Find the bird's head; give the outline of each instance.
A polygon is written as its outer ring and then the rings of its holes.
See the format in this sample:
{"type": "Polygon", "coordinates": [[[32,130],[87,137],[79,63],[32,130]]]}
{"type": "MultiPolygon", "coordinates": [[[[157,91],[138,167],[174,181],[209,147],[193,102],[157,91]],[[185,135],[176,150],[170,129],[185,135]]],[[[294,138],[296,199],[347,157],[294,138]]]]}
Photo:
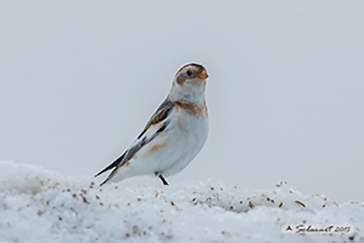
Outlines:
{"type": "Polygon", "coordinates": [[[199,64],[192,63],[186,65],[179,69],[175,76],[172,86],[171,95],[170,93],[172,99],[184,99],[192,101],[196,100],[204,99],[204,93],[206,85],[206,79],[209,77],[206,70],[203,66],[199,64]]]}

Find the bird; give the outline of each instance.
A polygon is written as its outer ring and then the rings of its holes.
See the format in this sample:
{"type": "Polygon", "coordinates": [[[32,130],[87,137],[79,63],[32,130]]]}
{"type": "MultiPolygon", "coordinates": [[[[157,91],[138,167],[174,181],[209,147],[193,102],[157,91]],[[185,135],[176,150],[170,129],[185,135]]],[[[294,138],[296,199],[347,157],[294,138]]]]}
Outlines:
{"type": "Polygon", "coordinates": [[[209,77],[204,66],[196,63],[189,63],[180,68],[175,75],[169,93],[162,104],[158,108],[151,117],[142,131],[128,149],[126,150],[110,164],[95,175],[96,177],[110,170],[112,171],[100,185],[101,186],[108,182],[118,182],[130,177],[147,175],[157,177],[161,180],[162,184],[167,186],[169,184],[165,177],[177,174],[183,170],[193,160],[203,147],[207,138],[208,132],[208,111],[205,98],[206,80],[209,77]]]}

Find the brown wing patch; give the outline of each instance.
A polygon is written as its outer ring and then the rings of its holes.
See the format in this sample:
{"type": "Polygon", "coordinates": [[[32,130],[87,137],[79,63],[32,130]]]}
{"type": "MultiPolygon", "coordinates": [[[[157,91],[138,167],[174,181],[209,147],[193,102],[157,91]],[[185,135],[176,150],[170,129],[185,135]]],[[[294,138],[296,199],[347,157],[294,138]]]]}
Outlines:
{"type": "Polygon", "coordinates": [[[148,157],[153,154],[162,149],[168,144],[168,141],[165,141],[165,142],[153,145],[151,148],[148,148],[148,152],[147,150],[142,156],[144,158],[148,157]]]}
{"type": "Polygon", "coordinates": [[[192,102],[184,100],[179,100],[174,102],[176,108],[179,109],[183,109],[185,112],[198,118],[202,117],[206,117],[208,114],[206,103],[198,105],[192,102]]]}
{"type": "Polygon", "coordinates": [[[172,109],[174,106],[174,104],[167,98],[159,107],[157,110],[150,119],[143,131],[137,138],[138,139],[144,135],[144,134],[148,129],[150,127],[153,125],[157,124],[162,121],[166,119],[169,113],[172,109]]]}

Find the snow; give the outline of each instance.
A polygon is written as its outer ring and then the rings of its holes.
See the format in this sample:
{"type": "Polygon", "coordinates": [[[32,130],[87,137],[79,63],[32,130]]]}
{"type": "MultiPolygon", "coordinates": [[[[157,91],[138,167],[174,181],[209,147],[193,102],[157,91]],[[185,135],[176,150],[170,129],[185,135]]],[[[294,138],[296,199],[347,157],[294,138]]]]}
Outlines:
{"type": "Polygon", "coordinates": [[[292,189],[287,183],[283,182],[263,190],[234,186],[212,181],[174,184],[167,187],[153,187],[141,185],[136,188],[123,188],[123,182],[116,184],[107,184],[101,188],[94,184],[92,176],[66,176],[31,165],[8,162],[0,162],[0,242],[117,242],[123,240],[130,242],[296,242],[364,242],[364,202],[348,202],[339,204],[321,195],[305,195],[292,189]],[[332,233],[328,234],[311,233],[307,234],[281,233],[281,224],[301,224],[299,223],[354,225],[354,232],[345,234],[332,233]]]}

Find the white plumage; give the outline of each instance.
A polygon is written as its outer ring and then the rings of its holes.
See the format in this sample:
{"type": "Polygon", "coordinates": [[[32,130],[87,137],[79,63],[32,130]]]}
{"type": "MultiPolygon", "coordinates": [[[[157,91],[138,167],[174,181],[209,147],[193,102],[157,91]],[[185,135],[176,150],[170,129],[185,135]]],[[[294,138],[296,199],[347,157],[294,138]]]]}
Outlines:
{"type": "Polygon", "coordinates": [[[169,185],[164,177],[178,173],[184,169],[201,150],[206,140],[208,132],[208,114],[205,99],[206,78],[208,77],[206,70],[202,65],[196,64],[188,64],[181,68],[177,73],[173,81],[171,90],[166,99],[152,116],[145,128],[130,147],[116,160],[96,175],[97,176],[107,171],[112,169],[111,173],[101,185],[109,181],[116,182],[130,177],[144,175],[158,176],[165,185],[169,185]]]}

